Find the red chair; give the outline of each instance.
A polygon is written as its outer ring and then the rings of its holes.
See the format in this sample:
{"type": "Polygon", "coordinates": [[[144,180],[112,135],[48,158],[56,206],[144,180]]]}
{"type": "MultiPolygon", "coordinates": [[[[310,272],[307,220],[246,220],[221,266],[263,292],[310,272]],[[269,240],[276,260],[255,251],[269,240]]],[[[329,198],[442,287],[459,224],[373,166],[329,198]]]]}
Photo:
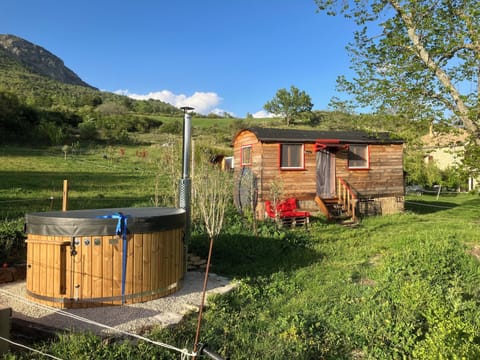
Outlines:
{"type": "Polygon", "coordinates": [[[283,225],[295,226],[306,225],[310,222],[309,221],[310,213],[306,211],[297,211],[297,202],[295,198],[289,198],[285,200],[278,203],[276,207],[277,212],[275,212],[270,201],[265,201],[265,208],[266,212],[269,217],[274,219],[278,217],[281,221],[283,225]]]}

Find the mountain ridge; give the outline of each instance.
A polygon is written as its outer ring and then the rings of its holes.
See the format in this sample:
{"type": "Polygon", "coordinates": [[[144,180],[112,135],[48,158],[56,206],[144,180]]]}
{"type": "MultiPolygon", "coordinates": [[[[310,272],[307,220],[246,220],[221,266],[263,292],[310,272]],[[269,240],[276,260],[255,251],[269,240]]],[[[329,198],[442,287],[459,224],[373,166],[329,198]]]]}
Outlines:
{"type": "Polygon", "coordinates": [[[66,84],[86,87],[97,90],[95,87],[85,82],[73,71],[67,67],[61,59],[44,48],[29,41],[12,34],[0,34],[0,48],[1,52],[11,60],[24,66],[31,72],[66,84]]]}
{"type": "Polygon", "coordinates": [[[84,115],[88,112],[95,112],[98,106],[108,103],[113,103],[128,112],[139,115],[164,114],[170,115],[181,113],[180,109],[166,102],[151,99],[147,100],[136,100],[123,95],[101,90],[90,85],[85,82],[71,70],[65,66],[63,60],[40,46],[23,39],[15,35],[0,34],[0,93],[10,93],[16,96],[19,102],[28,106],[32,106],[38,109],[59,111],[67,113],[80,111],[84,115]]]}

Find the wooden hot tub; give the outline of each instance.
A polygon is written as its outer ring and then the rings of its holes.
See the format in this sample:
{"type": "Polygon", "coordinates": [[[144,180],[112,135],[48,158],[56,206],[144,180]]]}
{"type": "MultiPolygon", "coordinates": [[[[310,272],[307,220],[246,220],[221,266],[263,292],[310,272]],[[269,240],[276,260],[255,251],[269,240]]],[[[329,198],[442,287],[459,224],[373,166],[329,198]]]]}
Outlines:
{"type": "Polygon", "coordinates": [[[170,208],[115,208],[111,209],[79,210],[32,213],[26,215],[27,249],[27,277],[26,288],[28,296],[37,302],[61,308],[88,307],[134,303],[152,300],[172,293],[180,288],[185,271],[185,246],[184,241],[185,219],[185,210],[170,208]]]}

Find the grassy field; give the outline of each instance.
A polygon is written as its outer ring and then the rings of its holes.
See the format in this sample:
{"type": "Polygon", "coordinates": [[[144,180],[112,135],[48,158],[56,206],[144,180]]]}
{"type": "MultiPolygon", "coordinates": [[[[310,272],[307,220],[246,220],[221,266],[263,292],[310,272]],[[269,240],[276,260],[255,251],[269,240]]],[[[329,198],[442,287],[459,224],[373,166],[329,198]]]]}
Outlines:
{"type": "Polygon", "coordinates": [[[282,240],[275,245],[271,238],[257,239],[256,244],[266,241],[273,250],[265,251],[249,250],[250,241],[242,241],[242,247],[234,239],[227,238],[216,247],[217,261],[225,262],[223,272],[242,276],[242,285],[237,292],[218,300],[207,315],[210,337],[207,341],[235,359],[259,359],[264,358],[295,359],[343,358],[347,359],[438,358],[441,354],[447,358],[478,358],[480,354],[480,323],[476,316],[480,299],[480,270],[478,262],[480,200],[477,196],[459,195],[446,198],[425,197],[409,199],[406,214],[365,219],[359,229],[347,229],[317,221],[310,230],[304,244],[282,240]],[[245,275],[243,269],[246,262],[251,264],[252,271],[245,275]]]}
{"type": "MultiPolygon", "coordinates": [[[[314,218],[309,229],[280,230],[268,224],[260,224],[258,236],[252,235],[251,222],[230,211],[223,233],[214,245],[213,272],[237,279],[239,287],[229,294],[212,298],[203,323],[201,340],[223,355],[235,359],[429,359],[480,358],[480,267],[477,258],[480,254],[480,196],[467,194],[448,194],[437,199],[433,196],[408,197],[404,214],[363,219],[359,228],[347,228],[325,222],[323,218],[314,218]]],[[[118,159],[104,158],[105,149],[93,149],[65,160],[61,151],[45,150],[34,152],[11,149],[1,152],[2,178],[0,197],[2,201],[25,200],[29,212],[34,200],[60,194],[63,178],[68,175],[72,184],[72,205],[99,207],[105,203],[114,204],[117,198],[126,200],[122,206],[148,205],[154,191],[155,164],[137,156],[136,148],[125,148],[125,154],[118,159]]],[[[44,344],[44,350],[61,358],[128,359],[176,359],[178,355],[146,343],[106,342],[89,335],[66,335],[51,343],[44,344]]],[[[148,336],[184,348],[193,348],[196,315],[192,314],[176,328],[153,330],[148,336]]],[[[191,249],[202,256],[207,256],[208,242],[200,227],[193,232],[191,249]]],[[[0,207],[4,213],[22,213],[20,207],[10,208],[4,201],[0,207]]]]}
{"type": "MultiPolygon", "coordinates": [[[[428,196],[408,198],[406,213],[396,215],[364,219],[360,227],[353,229],[325,223],[322,218],[314,219],[310,229],[283,232],[267,225],[260,225],[259,237],[252,236],[238,217],[231,215],[226,231],[215,244],[212,271],[237,278],[239,287],[229,294],[211,298],[204,318],[201,340],[226,357],[233,359],[476,359],[480,357],[480,321],[478,314],[480,301],[479,230],[480,200],[478,196],[462,194],[438,199],[428,196]]],[[[91,335],[62,336],[46,348],[57,356],[83,359],[85,348],[98,359],[123,358],[143,358],[176,359],[179,355],[142,342],[133,345],[123,342],[106,344],[91,335]]],[[[175,328],[153,330],[148,336],[181,347],[192,348],[197,315],[193,314],[175,328]]],[[[207,239],[200,233],[196,233],[193,239],[196,250],[204,256],[207,250],[207,239]]]]}
{"type": "Polygon", "coordinates": [[[63,181],[69,180],[69,209],[121,207],[121,206],[152,206],[155,195],[155,184],[157,175],[159,175],[159,194],[164,205],[171,205],[171,190],[164,173],[161,147],[96,147],[83,149],[73,152],[69,150],[66,156],[61,148],[29,150],[18,148],[0,148],[0,176],[0,219],[20,217],[26,212],[53,210],[60,210],[62,205],[63,181]]]}

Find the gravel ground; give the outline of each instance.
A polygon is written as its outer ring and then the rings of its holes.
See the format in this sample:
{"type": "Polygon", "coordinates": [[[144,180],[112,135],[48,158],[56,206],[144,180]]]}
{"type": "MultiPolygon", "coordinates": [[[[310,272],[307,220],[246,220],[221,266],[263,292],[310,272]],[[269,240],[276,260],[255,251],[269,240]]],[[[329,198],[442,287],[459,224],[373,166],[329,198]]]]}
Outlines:
{"type": "MultiPolygon", "coordinates": [[[[128,305],[75,309],[59,309],[43,306],[29,300],[25,297],[26,292],[25,281],[20,281],[0,285],[0,305],[4,305],[12,308],[14,317],[52,327],[77,331],[88,330],[101,335],[115,333],[115,329],[127,332],[139,333],[155,325],[166,326],[178,323],[187,312],[198,311],[201,300],[204,277],[204,273],[193,271],[188,271],[185,277],[182,289],[171,295],[148,302],[128,305]],[[114,329],[108,329],[97,325],[73,318],[64,315],[71,315],[106,325],[114,329]]],[[[234,288],[235,284],[226,278],[210,273],[209,276],[207,296],[211,294],[228,292],[234,288]]]]}

